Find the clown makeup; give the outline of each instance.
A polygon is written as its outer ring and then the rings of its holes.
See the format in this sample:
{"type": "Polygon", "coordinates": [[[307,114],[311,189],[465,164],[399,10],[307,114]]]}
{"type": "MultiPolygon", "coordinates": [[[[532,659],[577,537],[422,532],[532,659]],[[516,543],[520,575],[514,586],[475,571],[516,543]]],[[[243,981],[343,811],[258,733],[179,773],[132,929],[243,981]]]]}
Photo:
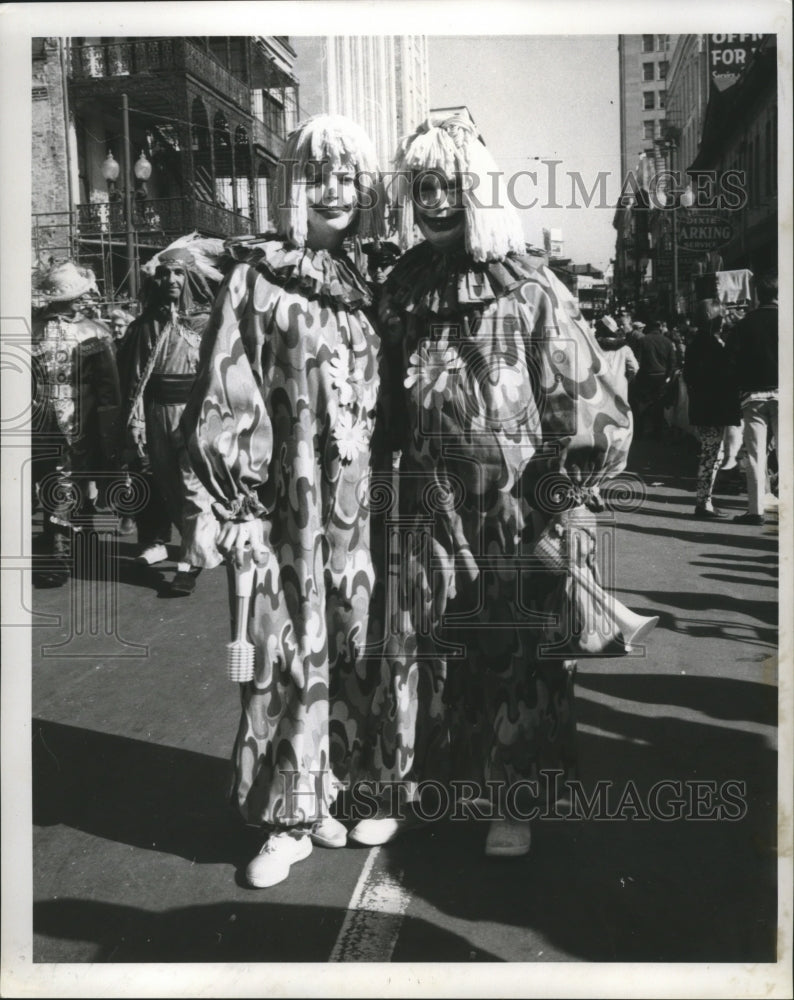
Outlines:
{"type": "Polygon", "coordinates": [[[155,277],[161,290],[166,298],[175,302],[179,300],[184,287],[186,278],[185,273],[182,269],[176,268],[172,268],[166,265],[159,265],[156,270],[155,277]]]}
{"type": "Polygon", "coordinates": [[[439,249],[451,249],[463,243],[465,236],[466,218],[462,200],[462,187],[458,178],[451,178],[436,170],[427,170],[412,173],[412,192],[415,219],[424,237],[434,246],[439,249]]]}
{"type": "Polygon", "coordinates": [[[337,249],[341,244],[348,230],[355,220],[358,197],[355,171],[349,166],[341,165],[333,166],[327,162],[312,161],[307,165],[306,176],[307,234],[306,245],[311,249],[337,249]]]}

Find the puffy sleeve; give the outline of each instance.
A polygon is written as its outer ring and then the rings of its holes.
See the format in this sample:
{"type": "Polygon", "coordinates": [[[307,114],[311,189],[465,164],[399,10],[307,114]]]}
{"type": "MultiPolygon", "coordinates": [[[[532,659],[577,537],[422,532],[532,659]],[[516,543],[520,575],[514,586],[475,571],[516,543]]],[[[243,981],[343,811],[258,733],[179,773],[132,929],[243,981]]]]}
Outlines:
{"type": "Polygon", "coordinates": [[[605,356],[567,289],[548,268],[542,267],[518,291],[520,311],[524,318],[529,365],[540,415],[543,446],[531,461],[527,473],[530,483],[539,486],[541,480],[563,484],[579,496],[625,468],[632,436],[632,418],[628,400],[612,376],[605,356]]]}
{"type": "Polygon", "coordinates": [[[213,509],[220,520],[245,520],[265,513],[257,492],[267,479],[273,439],[271,420],[265,404],[262,368],[262,354],[275,304],[274,290],[265,277],[248,264],[240,263],[233,268],[221,287],[202,340],[198,375],[182,419],[182,427],[192,466],[214,499],[213,509]]]}

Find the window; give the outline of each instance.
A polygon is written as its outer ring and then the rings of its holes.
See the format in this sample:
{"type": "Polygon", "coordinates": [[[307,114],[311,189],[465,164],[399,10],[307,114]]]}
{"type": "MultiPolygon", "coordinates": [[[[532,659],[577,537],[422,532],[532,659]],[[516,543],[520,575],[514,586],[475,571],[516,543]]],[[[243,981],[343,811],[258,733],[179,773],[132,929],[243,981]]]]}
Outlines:
{"type": "Polygon", "coordinates": [[[658,105],[659,109],[664,110],[666,107],[666,91],[661,89],[658,93],[658,105]]]}
{"type": "Polygon", "coordinates": [[[658,51],[668,51],[670,46],[670,35],[658,35],[658,51]]]}
{"type": "Polygon", "coordinates": [[[642,35],[642,51],[646,53],[654,51],[654,35],[642,35]]]}
{"type": "Polygon", "coordinates": [[[654,62],[646,62],[642,64],[643,81],[645,82],[654,81],[654,62]]]}
{"type": "Polygon", "coordinates": [[[667,76],[669,64],[668,60],[663,60],[658,63],[658,80],[665,80],[667,76]]]}
{"type": "Polygon", "coordinates": [[[645,110],[654,109],[655,107],[655,93],[652,91],[643,91],[643,107],[645,110]]]}
{"type": "Polygon", "coordinates": [[[643,131],[645,139],[653,139],[655,136],[655,122],[652,120],[647,120],[643,122],[643,131]]]}

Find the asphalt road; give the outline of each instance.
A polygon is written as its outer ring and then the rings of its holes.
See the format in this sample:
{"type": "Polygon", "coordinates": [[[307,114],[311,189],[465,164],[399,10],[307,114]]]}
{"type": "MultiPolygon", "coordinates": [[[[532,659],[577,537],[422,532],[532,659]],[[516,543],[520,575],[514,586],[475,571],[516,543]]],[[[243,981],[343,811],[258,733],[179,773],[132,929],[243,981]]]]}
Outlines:
{"type": "MultiPolygon", "coordinates": [[[[644,656],[582,660],[577,683],[581,769],[584,788],[608,780],[611,810],[631,783],[641,808],[612,819],[547,819],[536,822],[531,855],[511,862],[485,859],[485,823],[442,820],[379,849],[315,850],[284,883],[269,890],[249,890],[241,875],[258,842],[230,821],[225,802],[229,755],[238,719],[237,690],[224,677],[224,647],[229,635],[224,569],[202,573],[194,596],[177,600],[163,596],[161,572],[133,565],[134,539],[120,539],[119,583],[112,595],[79,578],[63,589],[34,591],[33,676],[33,958],[48,963],[392,961],[396,962],[774,962],[777,933],[777,527],[756,528],[692,519],[695,454],[689,445],[638,442],[630,464],[648,492],[638,510],[619,514],[616,551],[617,595],[638,613],[661,615],[644,656]],[[659,781],[679,782],[691,818],[642,818],[642,807],[659,781]],[[96,635],[80,611],[87,602],[102,611],[96,635]]],[[[722,505],[741,513],[743,496],[722,496],[722,505]]]]}

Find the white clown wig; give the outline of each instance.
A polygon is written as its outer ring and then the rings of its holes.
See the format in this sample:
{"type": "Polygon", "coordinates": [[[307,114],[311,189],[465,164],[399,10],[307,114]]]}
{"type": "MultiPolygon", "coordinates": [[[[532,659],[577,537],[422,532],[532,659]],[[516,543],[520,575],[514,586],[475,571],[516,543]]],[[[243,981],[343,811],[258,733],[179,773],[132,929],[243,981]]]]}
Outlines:
{"type": "Polygon", "coordinates": [[[396,198],[400,208],[400,239],[404,250],[414,242],[413,174],[429,171],[439,171],[449,178],[459,177],[463,191],[462,199],[466,217],[466,251],[478,262],[501,260],[510,252],[526,253],[525,237],[517,214],[508,200],[503,176],[472,123],[460,117],[454,116],[436,124],[429,118],[412,134],[402,139],[395,160],[397,178],[396,198]]]}
{"type": "Polygon", "coordinates": [[[304,247],[307,235],[306,171],[310,162],[327,163],[332,170],[342,168],[352,169],[356,175],[359,198],[356,220],[350,231],[362,237],[380,237],[384,233],[385,199],[373,144],[363,129],[351,120],[340,115],[320,114],[305,120],[288,136],[277,170],[276,185],[276,222],[279,235],[296,247],[304,247]]]}

